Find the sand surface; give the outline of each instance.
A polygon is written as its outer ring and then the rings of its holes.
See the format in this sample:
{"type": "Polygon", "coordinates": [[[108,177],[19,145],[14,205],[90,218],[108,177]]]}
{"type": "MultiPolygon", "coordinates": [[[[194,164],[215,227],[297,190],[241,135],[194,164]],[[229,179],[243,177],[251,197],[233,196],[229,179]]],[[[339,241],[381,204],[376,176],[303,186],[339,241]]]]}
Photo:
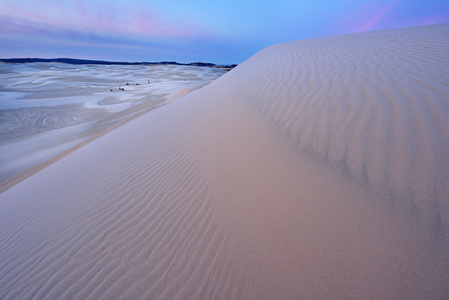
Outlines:
{"type": "Polygon", "coordinates": [[[112,127],[116,124],[147,110],[164,104],[190,91],[204,86],[224,73],[221,69],[186,66],[157,65],[153,66],[89,65],[74,65],[59,63],[30,63],[26,64],[0,64],[0,183],[4,182],[20,172],[47,161],[62,152],[99,133],[112,127]]]}
{"type": "MultiPolygon", "coordinates": [[[[0,194],[0,299],[46,298],[55,299],[402,299],[447,299],[449,295],[449,89],[449,23],[429,26],[345,35],[290,42],[269,47],[205,87],[142,115],[111,131],[0,194]]],[[[184,89],[178,95],[188,94],[184,89]]]]}

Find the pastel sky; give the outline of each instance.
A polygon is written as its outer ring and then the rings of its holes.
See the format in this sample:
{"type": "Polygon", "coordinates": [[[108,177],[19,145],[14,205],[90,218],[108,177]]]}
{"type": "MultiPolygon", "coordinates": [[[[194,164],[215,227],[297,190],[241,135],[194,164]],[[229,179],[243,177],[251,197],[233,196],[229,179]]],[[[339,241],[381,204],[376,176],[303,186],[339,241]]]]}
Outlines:
{"type": "Polygon", "coordinates": [[[284,1],[238,0],[215,1],[211,0],[27,0],[0,0],[0,58],[25,57],[58,58],[63,57],[120,61],[150,61],[175,60],[179,62],[191,62],[200,61],[221,64],[241,63],[258,51],[272,44],[294,40],[338,34],[427,24],[449,22],[449,0],[377,0],[371,1],[349,0],[288,0],[284,1]]]}

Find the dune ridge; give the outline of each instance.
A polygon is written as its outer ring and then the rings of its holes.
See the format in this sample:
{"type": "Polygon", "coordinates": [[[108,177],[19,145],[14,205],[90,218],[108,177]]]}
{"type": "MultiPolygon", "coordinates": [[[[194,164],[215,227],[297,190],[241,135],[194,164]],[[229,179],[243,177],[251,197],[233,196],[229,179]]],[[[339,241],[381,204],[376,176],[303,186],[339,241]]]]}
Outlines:
{"type": "Polygon", "coordinates": [[[382,191],[398,210],[404,211],[434,234],[448,239],[449,208],[447,202],[449,191],[448,179],[449,175],[449,116],[448,89],[449,75],[448,26],[444,24],[410,30],[403,29],[355,34],[292,42],[274,46],[256,55],[241,68],[239,88],[248,100],[281,131],[288,135],[295,147],[303,149],[318,159],[336,167],[348,175],[368,186],[382,191]],[[250,76],[249,71],[266,76],[250,76]]]}
{"type": "Polygon", "coordinates": [[[96,139],[0,194],[0,298],[121,299],[264,299],[370,298],[374,299],[423,298],[443,299],[449,296],[448,189],[447,185],[448,107],[449,24],[353,34],[284,43],[267,48],[210,84],[196,91],[181,90],[177,96],[185,96],[133,119],[96,139]]]}

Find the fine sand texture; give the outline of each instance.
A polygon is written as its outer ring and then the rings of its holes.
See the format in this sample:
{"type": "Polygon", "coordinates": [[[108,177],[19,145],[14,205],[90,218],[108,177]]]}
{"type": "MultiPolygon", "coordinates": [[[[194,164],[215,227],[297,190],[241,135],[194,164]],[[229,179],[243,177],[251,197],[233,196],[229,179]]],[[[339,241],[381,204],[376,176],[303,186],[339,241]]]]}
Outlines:
{"type": "Polygon", "coordinates": [[[187,95],[142,115],[105,134],[0,194],[0,299],[395,299],[448,299],[449,292],[449,23],[427,26],[352,34],[290,42],[269,47],[205,87],[188,94],[184,89],[178,95],[187,95]]]}

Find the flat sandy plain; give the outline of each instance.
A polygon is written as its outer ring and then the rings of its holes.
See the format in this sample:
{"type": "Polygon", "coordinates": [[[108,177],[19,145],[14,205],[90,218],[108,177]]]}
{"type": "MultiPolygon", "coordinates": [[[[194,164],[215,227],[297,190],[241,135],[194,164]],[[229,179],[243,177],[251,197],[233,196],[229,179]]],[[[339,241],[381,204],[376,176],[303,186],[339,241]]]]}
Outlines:
{"type": "Polygon", "coordinates": [[[143,114],[103,135],[0,194],[0,299],[400,299],[449,299],[449,24],[434,25],[327,37],[289,42],[268,47],[208,85],[174,101],[143,114]]]}
{"type": "Polygon", "coordinates": [[[0,64],[0,183],[31,167],[44,162],[62,152],[132,116],[170,101],[170,96],[177,92],[179,96],[203,86],[225,73],[220,69],[186,66],[139,66],[89,65],[74,65],[59,63],[30,63],[26,64],[0,64]]]}

